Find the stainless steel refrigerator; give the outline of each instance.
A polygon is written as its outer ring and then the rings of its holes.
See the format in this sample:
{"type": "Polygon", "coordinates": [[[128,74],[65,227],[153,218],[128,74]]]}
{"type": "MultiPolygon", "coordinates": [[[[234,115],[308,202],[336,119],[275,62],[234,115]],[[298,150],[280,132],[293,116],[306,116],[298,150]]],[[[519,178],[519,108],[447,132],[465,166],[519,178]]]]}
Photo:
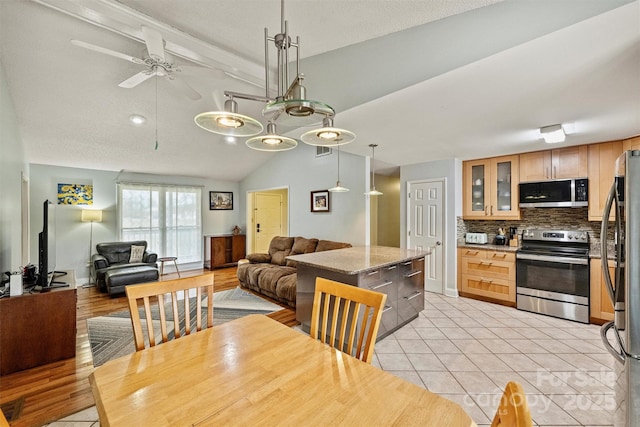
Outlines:
{"type": "Polygon", "coordinates": [[[616,386],[615,384],[616,406],[614,417],[614,426],[640,426],[640,150],[626,151],[618,159],[616,165],[616,176],[611,188],[603,215],[601,234],[602,267],[607,288],[615,310],[614,321],[602,325],[601,334],[604,345],[615,358],[616,386]],[[609,216],[612,209],[615,213],[613,244],[614,249],[612,255],[608,249],[607,233],[609,226],[609,216]],[[613,256],[617,264],[612,278],[609,272],[607,262],[609,254],[613,256]]]}

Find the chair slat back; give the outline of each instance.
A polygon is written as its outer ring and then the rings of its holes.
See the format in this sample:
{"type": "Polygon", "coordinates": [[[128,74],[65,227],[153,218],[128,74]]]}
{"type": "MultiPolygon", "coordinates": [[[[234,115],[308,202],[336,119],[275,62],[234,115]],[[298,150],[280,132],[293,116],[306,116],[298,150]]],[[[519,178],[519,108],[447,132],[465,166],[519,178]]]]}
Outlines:
{"type": "Polygon", "coordinates": [[[162,342],[167,342],[170,338],[167,326],[167,314],[165,304],[169,305],[168,309],[173,317],[173,333],[174,339],[181,337],[183,328],[185,336],[203,329],[202,315],[206,309],[206,328],[213,327],[213,297],[214,277],[213,272],[199,276],[187,277],[171,280],[125,286],[133,328],[136,350],[139,351],[145,348],[145,338],[143,330],[143,320],[148,336],[149,346],[153,347],[157,344],[153,322],[159,320],[162,342]],[[190,299],[195,294],[196,303],[195,318],[196,323],[194,332],[192,330],[191,303],[190,299]],[[154,306],[158,308],[159,319],[153,319],[152,315],[154,306]],[[184,309],[184,321],[180,320],[180,303],[184,309]],[[140,304],[144,313],[144,319],[139,315],[140,304]],[[203,298],[206,294],[207,300],[205,307],[203,303],[203,298]]]}
{"type": "Polygon", "coordinates": [[[371,363],[372,356],[386,298],[385,294],[318,277],[316,281],[311,320],[311,337],[351,355],[367,363],[371,363]]]}
{"type": "Polygon", "coordinates": [[[532,427],[532,420],[526,396],[521,384],[511,380],[506,386],[495,415],[491,427],[532,427]]]}

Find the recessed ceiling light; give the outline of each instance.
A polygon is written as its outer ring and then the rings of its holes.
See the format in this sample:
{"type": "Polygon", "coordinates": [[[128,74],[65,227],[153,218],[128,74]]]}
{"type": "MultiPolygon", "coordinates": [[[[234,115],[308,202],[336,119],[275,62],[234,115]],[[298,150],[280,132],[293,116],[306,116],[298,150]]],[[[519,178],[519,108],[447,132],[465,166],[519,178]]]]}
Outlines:
{"type": "Polygon", "coordinates": [[[142,125],[146,122],[147,118],[141,115],[134,114],[130,116],[129,119],[134,125],[142,125]]]}

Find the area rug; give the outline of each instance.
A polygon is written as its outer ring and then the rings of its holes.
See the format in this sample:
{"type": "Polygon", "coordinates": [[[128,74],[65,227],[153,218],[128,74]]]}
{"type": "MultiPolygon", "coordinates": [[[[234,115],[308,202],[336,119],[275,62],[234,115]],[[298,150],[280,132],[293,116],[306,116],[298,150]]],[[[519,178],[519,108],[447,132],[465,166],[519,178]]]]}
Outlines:
{"type": "MultiPolygon", "coordinates": [[[[125,310],[107,315],[87,319],[88,334],[93,360],[94,367],[102,365],[108,361],[134,352],[135,348],[129,311],[125,310]]],[[[214,325],[220,324],[251,314],[268,314],[283,308],[278,305],[272,303],[239,288],[214,293],[214,325]]],[[[159,322],[154,320],[153,324],[157,343],[161,339],[159,322]]],[[[152,310],[152,319],[160,319],[157,310],[152,310]]],[[[173,320],[170,310],[166,312],[168,320],[173,320]]],[[[184,312],[180,309],[179,317],[184,320],[184,312]]],[[[170,329],[174,326],[171,322],[167,322],[170,329]]],[[[195,324],[195,316],[191,316],[194,326],[195,324]]],[[[195,304],[191,304],[192,310],[195,310],[195,304]]],[[[148,344],[148,337],[144,339],[148,344]]]]}

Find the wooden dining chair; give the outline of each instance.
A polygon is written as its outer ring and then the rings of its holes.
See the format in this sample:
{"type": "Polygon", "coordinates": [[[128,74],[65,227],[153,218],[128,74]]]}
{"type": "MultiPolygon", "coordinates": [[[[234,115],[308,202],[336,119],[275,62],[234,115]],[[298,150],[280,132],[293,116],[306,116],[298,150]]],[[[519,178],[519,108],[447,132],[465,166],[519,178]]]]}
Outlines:
{"type": "Polygon", "coordinates": [[[491,427],[532,427],[532,420],[526,396],[522,387],[518,382],[510,381],[506,386],[495,415],[491,427]]]}
{"type": "Polygon", "coordinates": [[[311,320],[311,337],[351,355],[367,363],[371,363],[376,339],[387,295],[377,292],[318,277],[316,281],[311,320]]]}
{"type": "Polygon", "coordinates": [[[135,341],[136,351],[144,350],[145,346],[145,338],[143,332],[143,322],[146,318],[146,328],[150,347],[156,346],[156,338],[153,323],[159,321],[162,337],[162,342],[167,342],[170,338],[167,326],[167,315],[165,311],[168,309],[172,315],[173,329],[173,338],[179,338],[184,330],[184,336],[202,330],[203,326],[202,317],[206,310],[206,328],[213,327],[213,295],[214,277],[213,273],[198,276],[187,277],[171,280],[126,286],[125,289],[128,301],[135,341]],[[195,329],[192,329],[192,305],[194,305],[195,329]],[[156,320],[152,316],[152,307],[157,308],[158,314],[156,320]],[[183,307],[183,315],[181,320],[179,304],[183,307]],[[203,303],[203,294],[207,296],[206,307],[203,303]],[[142,307],[144,311],[144,317],[141,318],[140,311],[142,307]]]}

